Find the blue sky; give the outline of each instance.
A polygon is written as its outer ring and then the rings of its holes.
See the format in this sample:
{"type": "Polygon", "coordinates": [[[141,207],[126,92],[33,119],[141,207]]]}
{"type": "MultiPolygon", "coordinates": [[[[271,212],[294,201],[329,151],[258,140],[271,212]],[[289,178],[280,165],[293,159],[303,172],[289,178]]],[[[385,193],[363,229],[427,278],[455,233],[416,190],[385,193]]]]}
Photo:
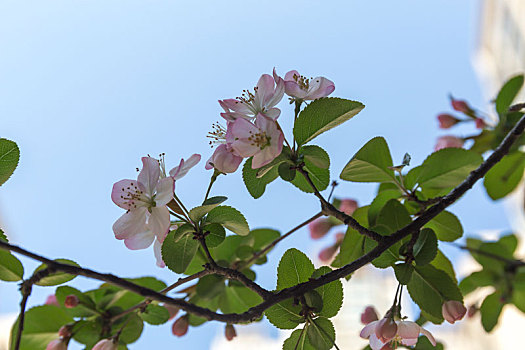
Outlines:
{"type": "MultiPolygon", "coordinates": [[[[111,185],[120,179],[134,177],[142,155],[165,152],[168,166],[175,166],[181,158],[199,152],[206,160],[211,153],[205,136],[222,111],[216,100],[238,96],[242,90],[252,88],[262,73],[270,73],[274,66],[281,75],[294,68],[309,76],[324,75],[336,83],[335,96],[362,101],[367,107],[352,121],[319,137],[316,142],[330,152],[334,179],[357,149],[377,134],[386,137],[396,162],[408,151],[415,165],[420,163],[432,150],[436,137],[445,133],[437,129],[436,114],[449,110],[447,95],[451,92],[479,107],[486,106],[471,61],[476,41],[479,1],[285,1],[36,1],[4,1],[0,3],[0,136],[15,140],[21,148],[21,162],[12,179],[0,188],[0,218],[12,241],[47,256],[71,258],[82,265],[124,276],[155,275],[169,283],[178,277],[155,267],[152,251],[129,251],[113,237],[111,225],[123,212],[110,201],[111,185]]],[[[285,231],[318,211],[316,198],[299,192],[283,181],[270,185],[265,196],[255,202],[245,190],[240,173],[220,178],[212,192],[229,197],[229,204],[242,210],[252,227],[272,227],[285,231]]],[[[479,185],[451,210],[462,217],[466,232],[508,228],[502,205],[490,203],[479,185]]],[[[172,336],[168,326],[148,327],[132,349],[145,349],[162,345],[208,347],[209,339],[223,330],[212,324],[190,330],[189,335],[179,340],[172,336]]],[[[334,239],[330,236],[324,243],[310,242],[304,229],[276,249],[258,275],[265,288],[274,288],[277,259],[290,246],[314,253],[334,239]]],[[[202,199],[210,175],[202,162],[177,184],[177,193],[191,208],[202,199]]],[[[373,185],[344,183],[337,188],[336,196],[357,198],[360,204],[368,204],[376,190],[373,185]]],[[[16,284],[2,284],[0,291],[0,313],[17,311],[19,299],[16,284]]],[[[289,136],[292,112],[283,100],[280,121],[289,136]]],[[[36,288],[29,304],[41,304],[52,289],[36,288]]],[[[82,290],[98,284],[78,277],[74,284],[82,290]]],[[[36,264],[27,262],[28,274],[36,264]]]]}

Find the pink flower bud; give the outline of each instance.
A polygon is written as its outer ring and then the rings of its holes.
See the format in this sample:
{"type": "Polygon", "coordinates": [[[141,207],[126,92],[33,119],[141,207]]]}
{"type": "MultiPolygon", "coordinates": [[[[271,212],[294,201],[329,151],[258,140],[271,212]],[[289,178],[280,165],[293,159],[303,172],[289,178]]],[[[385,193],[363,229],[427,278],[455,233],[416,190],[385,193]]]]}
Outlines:
{"type": "Polygon", "coordinates": [[[328,219],[320,218],[318,218],[308,224],[309,232],[310,230],[310,235],[312,239],[319,239],[326,235],[333,225],[328,219]]]}
{"type": "Polygon", "coordinates": [[[451,104],[453,109],[457,111],[462,113],[469,114],[472,110],[469,106],[467,102],[463,100],[457,100],[451,97],[451,104]]]}
{"type": "Polygon", "coordinates": [[[483,129],[487,126],[483,119],[479,118],[476,118],[475,120],[475,124],[477,129],[483,129]]]}
{"type": "Polygon", "coordinates": [[[93,350],[117,350],[118,346],[118,342],[116,340],[112,339],[103,339],[98,342],[95,345],[92,349],[93,350]]]}
{"type": "Polygon", "coordinates": [[[67,342],[62,339],[54,339],[56,340],[52,340],[46,347],[46,350],[67,350],[67,342]]]}
{"type": "Polygon", "coordinates": [[[446,135],[448,136],[443,136],[439,137],[436,143],[434,150],[437,151],[444,148],[461,148],[463,145],[464,141],[460,138],[454,136],[446,135]]]}
{"type": "Polygon", "coordinates": [[[465,315],[467,311],[465,307],[460,301],[450,300],[443,303],[442,308],[442,313],[445,320],[453,325],[457,321],[461,320],[465,315]]]}
{"type": "Polygon", "coordinates": [[[181,317],[175,321],[172,327],[172,333],[176,336],[180,337],[186,334],[188,330],[189,326],[188,318],[186,315],[181,317]]]}
{"type": "Polygon", "coordinates": [[[326,262],[330,262],[335,254],[338,248],[338,245],[332,245],[321,250],[318,256],[321,261],[326,262]]]}
{"type": "Polygon", "coordinates": [[[397,328],[398,328],[396,323],[393,319],[389,317],[386,317],[378,321],[377,327],[376,325],[375,330],[376,337],[384,343],[388,342],[390,340],[395,336],[397,332],[397,328]]]}
{"type": "Polygon", "coordinates": [[[358,205],[356,201],[352,199],[342,199],[339,208],[339,210],[347,214],[348,215],[352,215],[355,210],[357,209],[358,205]]]}
{"type": "Polygon", "coordinates": [[[79,303],[79,300],[77,296],[75,295],[67,295],[64,301],[64,306],[67,308],[72,308],[76,307],[79,303]]]}
{"type": "Polygon", "coordinates": [[[361,315],[361,323],[365,324],[365,325],[378,320],[378,315],[374,307],[372,306],[367,306],[361,315]]]}
{"type": "Polygon", "coordinates": [[[236,331],[233,325],[229,324],[227,324],[225,328],[225,336],[228,341],[230,341],[237,336],[236,331]]]}
{"type": "Polygon", "coordinates": [[[243,158],[233,153],[232,147],[228,144],[220,144],[215,150],[213,154],[207,162],[205,168],[209,170],[214,168],[223,173],[232,173],[236,171],[242,161],[243,158]]]}
{"type": "Polygon", "coordinates": [[[447,129],[453,126],[459,122],[460,122],[460,120],[449,114],[443,113],[444,114],[440,114],[437,116],[439,123],[439,128],[443,129],[447,129]]]}
{"type": "Polygon", "coordinates": [[[71,327],[69,326],[63,326],[59,329],[58,334],[59,336],[63,338],[67,338],[71,337],[71,327]]]}
{"type": "Polygon", "coordinates": [[[467,313],[467,317],[470,318],[474,317],[478,311],[479,310],[477,306],[476,305],[472,305],[468,308],[467,313]]]}
{"type": "Polygon", "coordinates": [[[53,294],[47,297],[45,304],[47,305],[51,305],[60,306],[55,295],[53,294]]]}
{"type": "Polygon", "coordinates": [[[170,315],[169,320],[173,319],[178,313],[180,309],[179,307],[167,304],[164,304],[163,307],[167,309],[170,315]]]}

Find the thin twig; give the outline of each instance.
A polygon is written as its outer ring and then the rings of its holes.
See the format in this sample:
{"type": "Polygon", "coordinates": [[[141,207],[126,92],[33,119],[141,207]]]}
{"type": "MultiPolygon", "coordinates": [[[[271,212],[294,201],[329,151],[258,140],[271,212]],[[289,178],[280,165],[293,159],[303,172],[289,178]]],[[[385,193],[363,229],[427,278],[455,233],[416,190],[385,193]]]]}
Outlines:
{"type": "Polygon", "coordinates": [[[454,246],[459,249],[465,250],[473,253],[481,255],[503,262],[508,265],[513,267],[524,266],[525,266],[525,262],[521,260],[513,259],[509,259],[495,254],[478,249],[460,245],[459,244],[451,243],[454,246]]]}
{"type": "Polygon", "coordinates": [[[240,269],[249,265],[263,255],[268,251],[277,245],[278,243],[286,238],[296,231],[305,226],[316,219],[322,216],[324,213],[320,212],[315,215],[293,228],[289,231],[275,240],[270,243],[266,246],[260,250],[254,253],[252,257],[246,261],[241,265],[240,269]]]}

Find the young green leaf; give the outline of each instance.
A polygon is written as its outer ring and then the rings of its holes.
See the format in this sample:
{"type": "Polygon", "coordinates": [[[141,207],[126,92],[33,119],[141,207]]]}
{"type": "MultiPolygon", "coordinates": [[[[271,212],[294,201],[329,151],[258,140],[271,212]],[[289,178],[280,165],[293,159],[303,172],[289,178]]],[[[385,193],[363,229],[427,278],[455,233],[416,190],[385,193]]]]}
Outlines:
{"type": "Polygon", "coordinates": [[[305,328],[293,331],[289,338],[285,339],[283,346],[283,350],[316,350],[311,344],[307,336],[307,332],[305,328]]]}
{"type": "Polygon", "coordinates": [[[353,157],[346,165],[340,174],[340,178],[343,180],[355,182],[393,182],[395,178],[394,173],[389,167],[393,166],[391,155],[387,144],[384,138],[380,137],[375,137],[366,143],[353,157]]]}
{"type": "MultiPolygon", "coordinates": [[[[35,285],[46,286],[53,286],[65,283],[75,278],[77,276],[61,272],[56,272],[52,274],[39,280],[35,285]]],[[[54,261],[61,263],[79,267],[77,263],[71,260],[67,259],[55,259],[54,261]]],[[[42,264],[34,271],[36,272],[45,269],[48,265],[42,264]]]]}
{"type": "Polygon", "coordinates": [[[501,294],[498,290],[485,298],[480,308],[481,318],[482,325],[486,332],[491,332],[497,324],[504,304],[501,300],[501,294]]]}
{"type": "Polygon", "coordinates": [[[415,260],[416,264],[420,266],[425,265],[431,262],[436,257],[438,248],[438,244],[437,239],[435,234],[432,229],[424,228],[420,233],[418,238],[413,247],[413,253],[415,260]]]}
{"type": "Polygon", "coordinates": [[[461,223],[455,215],[447,211],[443,211],[426,224],[424,227],[432,229],[436,235],[437,239],[443,241],[454,241],[459,238],[463,235],[463,228],[461,223]]]}
{"type": "Polygon", "coordinates": [[[314,145],[302,146],[299,151],[300,155],[303,155],[305,160],[309,162],[316,167],[324,169],[328,169],[330,165],[330,159],[328,154],[325,150],[318,146],[314,145]]]}
{"type": "Polygon", "coordinates": [[[279,290],[294,286],[300,283],[307,282],[314,271],[314,265],[306,255],[293,247],[285,252],[279,263],[277,281],[277,290],[279,290]]]}
{"type": "Polygon", "coordinates": [[[508,111],[509,108],[521,89],[523,85],[524,81],[524,75],[517,75],[508,80],[503,86],[497,95],[495,103],[497,112],[500,117],[504,116],[508,111]]]}
{"type": "Polygon", "coordinates": [[[242,174],[243,176],[243,180],[248,191],[252,197],[256,199],[262,196],[264,193],[267,185],[275,180],[278,176],[278,170],[275,166],[269,169],[262,177],[258,178],[257,175],[258,169],[252,169],[252,157],[246,160],[243,166],[242,174]]]}
{"type": "Polygon", "coordinates": [[[227,197],[221,196],[215,196],[217,197],[212,197],[207,199],[202,205],[191,209],[189,213],[189,216],[192,221],[196,223],[205,215],[214,208],[221,204],[222,203],[227,200],[227,197]]]}
{"type": "Polygon", "coordinates": [[[310,342],[316,350],[327,350],[331,349],[334,345],[335,341],[335,329],[332,323],[329,319],[323,317],[319,317],[314,319],[307,329],[307,335],[310,342]]]}
{"type": "Polygon", "coordinates": [[[496,200],[504,197],[514,190],[522,179],[525,168],[525,153],[521,152],[516,152],[506,156],[493,167],[489,170],[484,179],[484,186],[491,199],[496,200]]]}
{"type": "Polygon", "coordinates": [[[12,141],[2,138],[0,138],[0,186],[8,180],[18,165],[20,153],[19,149],[16,143],[12,141]]]}
{"type": "Polygon", "coordinates": [[[169,311],[163,306],[153,304],[149,304],[143,311],[139,313],[139,316],[146,322],[153,325],[158,325],[166,323],[169,319],[170,315],[169,311]]]}
{"type": "MultiPolygon", "coordinates": [[[[331,265],[334,267],[341,267],[361,257],[365,252],[365,237],[349,226],[344,237],[338,254],[331,265]]],[[[356,221],[365,227],[369,227],[368,222],[368,213],[369,209],[368,205],[363,207],[359,207],[352,215],[356,221]]]]}
{"type": "Polygon", "coordinates": [[[265,314],[271,324],[280,329],[293,329],[297,327],[300,323],[304,322],[304,317],[300,314],[302,309],[300,305],[294,304],[293,299],[288,299],[283,301],[272,306],[265,311],[265,314]]]}
{"type": "Polygon", "coordinates": [[[215,223],[220,224],[232,232],[242,236],[248,235],[250,231],[248,224],[245,218],[237,209],[227,206],[218,206],[209,212],[206,218],[206,223],[215,223]]]}
{"type": "Polygon", "coordinates": [[[23,278],[24,270],[22,263],[13,255],[8,251],[4,250],[0,250],[0,280],[7,281],[19,281],[23,278]]]}
{"type": "MultiPolygon", "coordinates": [[[[305,163],[304,168],[308,173],[311,179],[317,190],[321,191],[327,188],[330,182],[330,172],[328,168],[320,168],[316,166],[307,159],[305,159],[304,162],[305,163]]],[[[304,192],[313,193],[314,191],[311,185],[310,185],[302,174],[298,174],[291,183],[304,192]]]]}
{"type": "MultiPolygon", "coordinates": [[[[342,305],[343,301],[343,288],[342,284],[340,280],[336,280],[315,289],[322,299],[322,309],[316,315],[323,316],[329,318],[334,317],[339,311],[342,305]]],[[[331,271],[330,267],[324,266],[316,270],[312,273],[312,278],[317,278],[331,271]]]]}
{"type": "Polygon", "coordinates": [[[132,313],[127,317],[123,317],[113,324],[111,334],[114,335],[122,329],[120,333],[119,340],[124,343],[127,344],[133,343],[139,339],[143,330],[144,324],[143,320],[136,314],[132,313]]]}
{"type": "Polygon", "coordinates": [[[229,287],[225,289],[224,293],[222,293],[219,299],[219,307],[223,313],[242,313],[246,311],[250,308],[257,305],[262,302],[262,298],[258,294],[244,286],[238,286],[234,285],[229,287]]]}
{"type": "Polygon", "coordinates": [[[219,246],[224,240],[225,238],[225,230],[222,225],[212,223],[214,224],[209,224],[204,226],[202,231],[206,234],[205,239],[206,244],[208,248],[211,248],[219,246]]]}
{"type": "Polygon", "coordinates": [[[161,251],[162,253],[162,258],[168,268],[176,273],[183,273],[190,263],[196,253],[200,243],[191,235],[185,235],[177,241],[175,241],[174,236],[175,232],[171,231],[164,240],[161,251]]]}
{"type": "Polygon", "coordinates": [[[412,277],[412,274],[414,270],[414,266],[412,264],[406,263],[400,263],[402,264],[397,264],[393,266],[396,278],[400,284],[405,285],[407,285],[410,281],[412,277]]]}
{"type": "Polygon", "coordinates": [[[280,177],[285,181],[293,181],[296,176],[296,170],[291,163],[287,162],[282,162],[278,167],[278,172],[280,177]]]}
{"type": "Polygon", "coordinates": [[[365,106],[359,102],[347,100],[339,98],[321,98],[310,103],[299,115],[294,125],[293,132],[295,139],[299,146],[307,143],[322,133],[335,127],[350,119],[362,110],[365,106]]]}

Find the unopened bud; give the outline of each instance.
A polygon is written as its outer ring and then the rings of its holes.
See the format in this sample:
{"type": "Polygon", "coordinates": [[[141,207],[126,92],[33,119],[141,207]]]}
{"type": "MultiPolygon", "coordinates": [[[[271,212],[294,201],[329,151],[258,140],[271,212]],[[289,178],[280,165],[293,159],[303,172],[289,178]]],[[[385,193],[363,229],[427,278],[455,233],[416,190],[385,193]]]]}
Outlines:
{"type": "Polygon", "coordinates": [[[339,210],[347,214],[348,215],[352,215],[357,208],[358,208],[358,204],[355,200],[351,199],[342,199],[339,206],[339,210]]]}
{"type": "Polygon", "coordinates": [[[449,114],[443,113],[444,114],[439,114],[437,117],[439,124],[439,128],[443,129],[447,129],[453,126],[459,122],[460,122],[460,120],[449,114]]]}
{"type": "Polygon", "coordinates": [[[46,350],[67,350],[67,342],[63,339],[55,339],[48,343],[46,347],[46,350]]]}
{"type": "Polygon", "coordinates": [[[331,260],[335,254],[338,248],[338,245],[333,245],[323,249],[320,251],[318,256],[320,260],[324,262],[328,262],[331,261],[331,260]]]}
{"type": "Polygon", "coordinates": [[[95,345],[92,349],[93,350],[117,350],[118,348],[118,342],[114,339],[103,339],[98,342],[95,345]]]}
{"type": "Polygon", "coordinates": [[[389,341],[396,335],[397,331],[397,325],[393,319],[389,317],[385,317],[379,321],[375,328],[375,333],[378,339],[385,343],[389,341]]]}
{"type": "Polygon", "coordinates": [[[72,295],[67,295],[64,301],[64,306],[67,308],[72,308],[76,307],[79,303],[79,300],[77,296],[70,294],[72,295]]]}
{"type": "Polygon", "coordinates": [[[475,124],[477,129],[483,129],[487,126],[484,120],[480,118],[476,118],[475,120],[475,124]]]}
{"type": "Polygon", "coordinates": [[[462,100],[457,100],[452,97],[451,98],[451,104],[453,109],[459,112],[466,114],[470,114],[472,111],[472,110],[466,101],[462,100]]]}
{"type": "Polygon", "coordinates": [[[444,319],[449,323],[453,324],[457,321],[462,319],[465,315],[467,311],[465,307],[460,301],[450,300],[443,303],[442,308],[442,314],[444,319]]]}
{"type": "Polygon", "coordinates": [[[478,311],[479,310],[477,306],[475,305],[470,305],[467,311],[467,317],[470,318],[474,317],[478,311]]]}
{"type": "Polygon", "coordinates": [[[59,336],[63,338],[67,338],[71,337],[71,327],[69,326],[63,326],[59,329],[58,334],[59,336]]]}
{"type": "Polygon", "coordinates": [[[360,320],[361,318],[361,323],[365,324],[365,325],[378,320],[378,315],[374,307],[372,306],[367,306],[361,315],[360,320]]]}
{"type": "Polygon", "coordinates": [[[53,294],[47,297],[45,304],[47,305],[51,305],[60,306],[55,295],[53,294]]]}
{"type": "Polygon", "coordinates": [[[328,232],[333,226],[333,224],[327,219],[321,218],[317,218],[319,219],[314,220],[308,224],[309,232],[310,230],[310,235],[312,239],[319,239],[326,235],[328,232]]]}
{"type": "Polygon", "coordinates": [[[228,341],[230,341],[237,336],[236,331],[233,325],[229,324],[227,324],[225,328],[225,336],[228,341]]]}
{"type": "Polygon", "coordinates": [[[167,304],[164,304],[163,307],[167,309],[170,315],[169,320],[173,319],[178,313],[180,309],[179,307],[167,304]]]}
{"type": "Polygon", "coordinates": [[[189,326],[188,316],[184,315],[175,321],[172,327],[172,333],[176,336],[180,337],[186,334],[188,330],[189,326]]]}

